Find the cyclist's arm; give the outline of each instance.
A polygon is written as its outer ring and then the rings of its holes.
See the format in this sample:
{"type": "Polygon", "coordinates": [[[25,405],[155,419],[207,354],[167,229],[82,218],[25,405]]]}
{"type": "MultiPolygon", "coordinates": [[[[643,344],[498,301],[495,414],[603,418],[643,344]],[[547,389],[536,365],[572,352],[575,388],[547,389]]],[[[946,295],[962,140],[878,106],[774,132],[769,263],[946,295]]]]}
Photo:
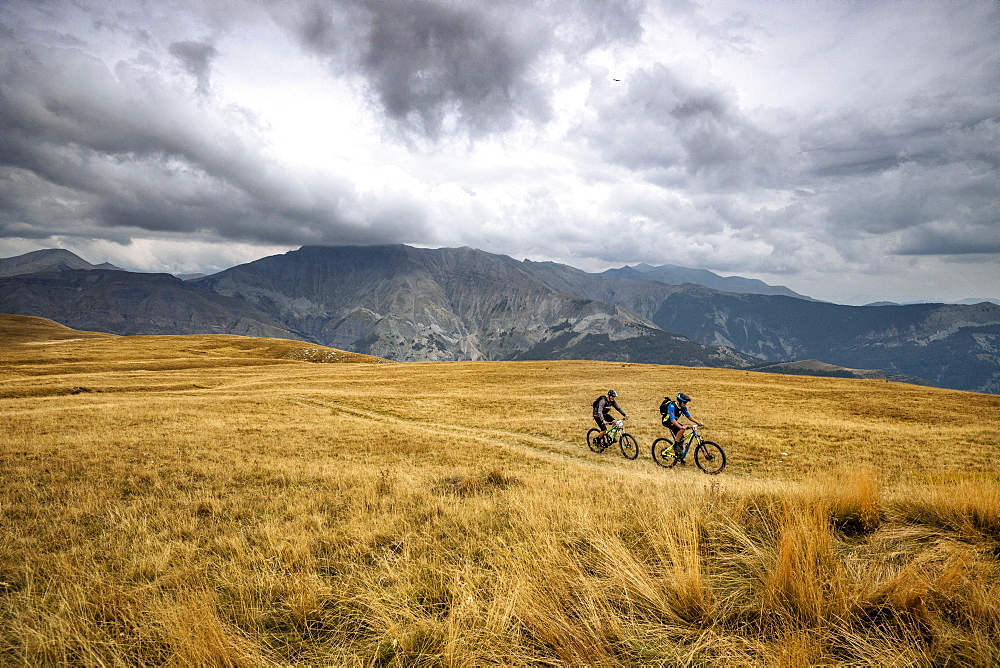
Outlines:
{"type": "Polygon", "coordinates": [[[611,405],[612,406],[624,417],[622,418],[628,418],[627,414],[621,409],[617,403],[618,402],[612,402],[611,405]]]}
{"type": "Polygon", "coordinates": [[[703,426],[704,423],[701,422],[692,416],[686,406],[680,411],[696,426],[703,426]]]}

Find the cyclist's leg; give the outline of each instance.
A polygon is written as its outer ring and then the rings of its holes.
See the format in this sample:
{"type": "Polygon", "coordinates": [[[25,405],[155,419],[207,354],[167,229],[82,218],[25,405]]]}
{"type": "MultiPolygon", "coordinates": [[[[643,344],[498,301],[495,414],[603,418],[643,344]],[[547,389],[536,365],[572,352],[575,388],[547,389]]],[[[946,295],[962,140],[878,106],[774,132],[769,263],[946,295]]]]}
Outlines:
{"type": "MultiPolygon", "coordinates": [[[[605,424],[605,429],[610,430],[612,425],[614,421],[611,416],[610,409],[604,412],[602,417],[605,424]]],[[[610,434],[607,434],[609,441],[610,443],[610,434]]]]}
{"type": "Polygon", "coordinates": [[[606,436],[607,429],[607,425],[601,418],[601,416],[595,414],[593,417],[600,431],[597,438],[602,438],[606,436]]]}
{"type": "Polygon", "coordinates": [[[673,435],[674,441],[674,452],[677,458],[681,459],[684,453],[683,436],[684,438],[685,429],[683,426],[678,428],[672,423],[668,423],[668,427],[673,435]]]}
{"type": "Polygon", "coordinates": [[[667,462],[672,462],[673,458],[672,443],[673,445],[672,430],[666,416],[662,416],[661,421],[662,426],[671,432],[671,437],[655,439],[653,445],[653,459],[662,466],[667,466],[667,462]]]}

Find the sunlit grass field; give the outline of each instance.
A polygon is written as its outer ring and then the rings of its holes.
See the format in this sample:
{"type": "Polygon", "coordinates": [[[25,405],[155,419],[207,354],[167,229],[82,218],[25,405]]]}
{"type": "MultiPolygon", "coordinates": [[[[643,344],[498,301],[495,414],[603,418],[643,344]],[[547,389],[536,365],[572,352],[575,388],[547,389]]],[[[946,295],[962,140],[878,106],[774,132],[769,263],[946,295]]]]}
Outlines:
{"type": "Polygon", "coordinates": [[[0,665],[434,666],[527,665],[1000,665],[1000,397],[891,383],[662,366],[583,362],[397,364],[293,341],[222,336],[118,337],[70,330],[38,318],[0,317],[0,665]],[[663,470],[649,458],[652,440],[665,434],[656,409],[664,395],[683,391],[693,396],[692,411],[730,458],[722,475],[707,476],[692,466],[663,470]],[[641,451],[631,462],[614,449],[595,454],[584,443],[593,398],[615,387],[641,451]]]}

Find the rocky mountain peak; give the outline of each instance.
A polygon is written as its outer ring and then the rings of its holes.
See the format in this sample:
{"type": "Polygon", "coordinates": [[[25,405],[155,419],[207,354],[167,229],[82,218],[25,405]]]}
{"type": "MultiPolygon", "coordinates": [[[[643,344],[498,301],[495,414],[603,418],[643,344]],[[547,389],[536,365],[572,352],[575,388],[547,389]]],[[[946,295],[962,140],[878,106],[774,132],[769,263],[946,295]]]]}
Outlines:
{"type": "Polygon", "coordinates": [[[106,262],[100,265],[93,265],[70,251],[63,249],[43,249],[8,258],[0,258],[0,276],[13,276],[52,271],[83,270],[103,269],[114,270],[120,269],[106,262]]]}

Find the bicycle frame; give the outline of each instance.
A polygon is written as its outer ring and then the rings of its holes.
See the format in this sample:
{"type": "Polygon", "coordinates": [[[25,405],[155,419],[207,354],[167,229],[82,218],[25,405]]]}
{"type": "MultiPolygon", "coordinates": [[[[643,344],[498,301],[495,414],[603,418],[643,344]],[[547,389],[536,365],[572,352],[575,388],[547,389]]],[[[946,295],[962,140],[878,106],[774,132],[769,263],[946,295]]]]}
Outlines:
{"type": "Polygon", "coordinates": [[[685,445],[680,457],[682,459],[686,458],[692,447],[696,438],[701,442],[702,438],[697,430],[697,426],[692,426],[688,428],[690,434],[681,442],[685,445]]]}

